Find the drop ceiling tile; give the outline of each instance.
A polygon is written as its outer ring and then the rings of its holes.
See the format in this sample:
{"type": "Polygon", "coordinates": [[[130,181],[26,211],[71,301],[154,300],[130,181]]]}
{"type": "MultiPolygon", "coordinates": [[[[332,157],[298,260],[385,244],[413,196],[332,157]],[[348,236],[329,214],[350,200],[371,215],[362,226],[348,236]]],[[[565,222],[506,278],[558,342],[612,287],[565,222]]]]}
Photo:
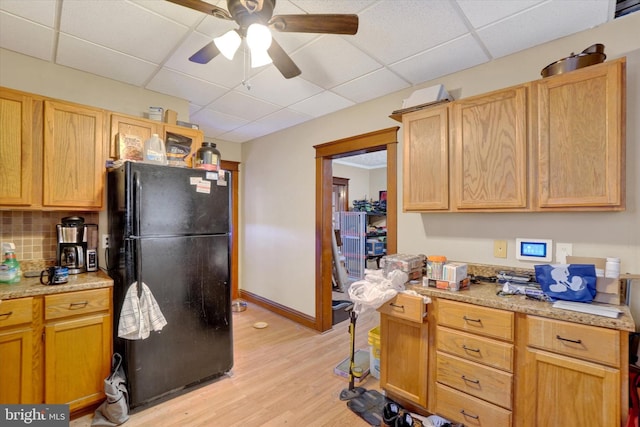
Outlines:
{"type": "Polygon", "coordinates": [[[288,109],[282,109],[249,124],[248,126],[255,126],[266,131],[266,134],[275,132],[283,129],[288,128],[307,121],[313,119],[312,116],[288,109]]]}
{"type": "Polygon", "coordinates": [[[108,1],[63,1],[60,31],[92,42],[157,64],[161,63],[187,33],[188,28],[184,26],[132,3],[121,0],[112,0],[108,1]]]}
{"type": "Polygon", "coordinates": [[[145,88],[173,96],[182,98],[200,105],[204,105],[208,104],[225,93],[226,89],[222,87],[190,76],[164,68],[157,73],[151,80],[145,88]]]}
{"type": "Polygon", "coordinates": [[[19,17],[0,11],[0,47],[34,57],[47,61],[51,61],[53,53],[54,39],[54,31],[50,28],[31,22],[19,17]]]}
{"type": "Polygon", "coordinates": [[[467,18],[476,29],[496,21],[506,18],[511,15],[522,11],[538,4],[545,0],[485,0],[481,1],[475,0],[456,0],[467,18]]]}
{"type": "Polygon", "coordinates": [[[191,116],[191,123],[197,123],[206,136],[212,137],[216,137],[222,134],[233,130],[249,123],[249,121],[231,115],[205,108],[196,113],[191,116]]]}
{"type": "Polygon", "coordinates": [[[105,77],[138,86],[142,85],[155,71],[157,67],[153,64],[79,39],[64,34],[60,34],[56,59],[55,63],[105,77]]]}
{"type": "Polygon", "coordinates": [[[37,1],[33,0],[29,1],[21,0],[2,0],[0,3],[0,11],[6,11],[12,14],[51,28],[55,27],[55,18],[57,2],[53,0],[41,0],[37,1]]]}
{"type": "MultiPolygon", "coordinates": [[[[301,10],[310,14],[321,13],[348,14],[357,14],[361,11],[375,2],[375,0],[351,0],[347,1],[341,0],[325,0],[321,1],[315,0],[291,0],[291,3],[297,6],[301,10]]],[[[280,1],[275,9],[280,13],[285,13],[280,11],[280,1]]]]}
{"type": "Polygon", "coordinates": [[[361,48],[373,57],[385,63],[392,63],[408,57],[460,36],[469,31],[457,10],[450,2],[440,1],[425,1],[417,0],[411,1],[381,0],[360,14],[359,32],[353,38],[352,43],[361,48]]]}
{"type": "Polygon", "coordinates": [[[281,107],[252,97],[240,92],[236,89],[227,93],[206,107],[216,111],[218,111],[251,121],[258,119],[279,110],[281,107]]]}
{"type": "Polygon", "coordinates": [[[286,106],[308,98],[321,92],[323,89],[301,77],[289,79],[285,79],[275,66],[267,66],[264,70],[248,80],[250,87],[249,94],[254,97],[281,106],[286,106]]]}
{"type": "Polygon", "coordinates": [[[476,32],[494,58],[500,57],[581,31],[606,22],[609,9],[609,1],[590,1],[580,2],[580,7],[576,7],[575,3],[571,1],[550,1],[509,18],[499,21],[476,32]]]}
{"type": "Polygon", "coordinates": [[[301,70],[303,78],[323,88],[328,89],[375,70],[382,67],[379,63],[340,37],[333,35],[323,35],[291,56],[293,60],[301,70]]]}
{"type": "Polygon", "coordinates": [[[409,83],[387,68],[383,68],[333,88],[332,91],[346,98],[358,103],[367,101],[409,87],[409,83]]]}
{"type": "Polygon", "coordinates": [[[201,12],[166,1],[150,0],[129,0],[132,2],[172,20],[189,27],[193,27],[203,20],[206,15],[201,12]]]}
{"type": "Polygon", "coordinates": [[[318,117],[346,108],[354,105],[354,102],[329,91],[325,91],[311,97],[302,101],[289,106],[289,109],[314,117],[318,117]]]}
{"type": "Polygon", "coordinates": [[[488,61],[487,56],[476,41],[470,34],[437,47],[415,56],[392,65],[391,69],[415,85],[477,65],[488,61]],[[464,51],[464,55],[459,53],[464,51]]]}

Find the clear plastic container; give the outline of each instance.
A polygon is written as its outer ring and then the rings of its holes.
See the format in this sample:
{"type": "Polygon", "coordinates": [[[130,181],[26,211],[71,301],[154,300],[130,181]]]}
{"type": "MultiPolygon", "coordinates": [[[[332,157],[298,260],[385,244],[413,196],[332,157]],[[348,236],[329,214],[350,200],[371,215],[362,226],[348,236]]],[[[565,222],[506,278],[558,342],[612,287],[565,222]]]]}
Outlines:
{"type": "Polygon", "coordinates": [[[12,243],[3,243],[2,247],[4,255],[4,262],[0,266],[0,283],[16,283],[20,282],[22,273],[19,262],[17,260],[15,254],[15,245],[12,243]]]}
{"type": "Polygon", "coordinates": [[[435,280],[442,280],[443,274],[443,267],[446,262],[447,258],[444,256],[439,256],[433,255],[435,256],[427,256],[427,278],[435,280]]]}
{"type": "Polygon", "coordinates": [[[211,171],[218,171],[220,168],[220,152],[216,148],[216,144],[209,142],[203,142],[201,148],[199,148],[196,154],[194,164],[193,162],[193,167],[199,169],[203,169],[211,171]]]}
{"type": "Polygon", "coordinates": [[[144,144],[144,162],[149,163],[163,165],[168,165],[167,159],[165,145],[163,140],[156,134],[152,134],[151,138],[147,139],[144,144]]]}

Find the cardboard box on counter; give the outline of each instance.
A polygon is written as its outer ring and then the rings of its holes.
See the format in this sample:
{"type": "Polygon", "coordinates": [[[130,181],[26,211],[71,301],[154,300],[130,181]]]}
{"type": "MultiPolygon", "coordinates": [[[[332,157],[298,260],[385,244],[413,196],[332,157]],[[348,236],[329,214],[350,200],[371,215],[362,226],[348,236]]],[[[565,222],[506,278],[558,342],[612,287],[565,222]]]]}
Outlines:
{"type": "Polygon", "coordinates": [[[619,278],[606,278],[605,276],[606,258],[589,257],[566,256],[566,264],[594,264],[596,271],[596,296],[594,297],[594,301],[603,303],[619,305],[622,304],[620,290],[620,282],[619,278]]]}

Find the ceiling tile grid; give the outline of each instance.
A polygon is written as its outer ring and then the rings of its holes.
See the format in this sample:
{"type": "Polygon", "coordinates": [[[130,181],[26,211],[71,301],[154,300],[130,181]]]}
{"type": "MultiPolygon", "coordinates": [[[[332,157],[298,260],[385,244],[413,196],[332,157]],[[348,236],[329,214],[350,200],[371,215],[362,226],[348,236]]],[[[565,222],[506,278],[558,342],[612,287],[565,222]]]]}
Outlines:
{"type": "MultiPolygon", "coordinates": [[[[616,0],[277,0],[273,15],[286,14],[346,13],[359,15],[359,29],[355,35],[272,32],[273,37],[302,71],[302,75],[286,80],[272,64],[251,70],[248,55],[241,47],[231,62],[220,54],[205,65],[190,62],[188,58],[216,37],[236,28],[238,24],[162,0],[0,0],[0,47],[58,64],[187,100],[190,104],[191,122],[199,124],[207,137],[236,142],[245,142],[317,117],[452,73],[555,39],[599,25],[613,19],[616,0]]],[[[227,9],[227,0],[206,0],[210,4],[227,9]]]]}

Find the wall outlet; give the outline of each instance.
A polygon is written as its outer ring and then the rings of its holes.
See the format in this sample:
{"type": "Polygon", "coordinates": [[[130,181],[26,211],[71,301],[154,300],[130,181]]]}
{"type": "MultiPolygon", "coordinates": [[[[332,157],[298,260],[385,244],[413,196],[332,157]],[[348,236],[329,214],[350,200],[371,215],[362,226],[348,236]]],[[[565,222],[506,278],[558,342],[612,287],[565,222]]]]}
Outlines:
{"type": "Polygon", "coordinates": [[[568,243],[557,243],[556,246],[556,262],[559,263],[565,264],[566,262],[566,257],[568,256],[572,256],[572,244],[568,243]]]}
{"type": "Polygon", "coordinates": [[[103,234],[102,237],[102,248],[104,249],[109,247],[109,235],[107,234],[103,234]]]}
{"type": "Polygon", "coordinates": [[[494,240],[494,257],[499,258],[507,258],[507,241],[505,240],[494,240]]]}

